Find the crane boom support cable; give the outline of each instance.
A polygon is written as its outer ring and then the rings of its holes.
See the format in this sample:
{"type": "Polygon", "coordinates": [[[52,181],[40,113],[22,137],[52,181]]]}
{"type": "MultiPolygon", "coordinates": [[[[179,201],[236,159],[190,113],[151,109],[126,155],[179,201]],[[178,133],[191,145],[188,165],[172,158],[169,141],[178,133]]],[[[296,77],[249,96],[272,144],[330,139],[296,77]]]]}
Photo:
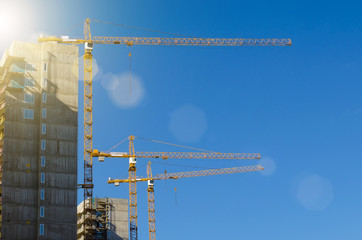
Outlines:
{"type": "Polygon", "coordinates": [[[186,165],[177,164],[165,163],[157,162],[153,161],[152,163],[154,164],[167,165],[172,166],[187,167],[192,168],[207,169],[211,169],[213,168],[205,167],[198,166],[186,165]]]}
{"type": "Polygon", "coordinates": [[[220,153],[218,152],[208,150],[200,149],[186,146],[175,144],[170,143],[156,140],[144,138],[142,137],[135,137],[137,138],[148,141],[155,142],[168,145],[179,147],[190,149],[201,151],[215,153],[220,153]]]}
{"type": "Polygon", "coordinates": [[[178,36],[187,37],[193,37],[191,36],[190,36],[182,34],[168,32],[162,31],[151,29],[139,27],[132,26],[121,24],[108,22],[104,21],[96,20],[91,20],[95,22],[102,23],[112,25],[114,25],[122,27],[130,28],[134,29],[147,31],[151,32],[155,32],[165,34],[178,36]]]}
{"type": "Polygon", "coordinates": [[[121,144],[127,140],[128,140],[128,137],[126,138],[117,144],[113,147],[107,151],[105,152],[109,152],[121,144]]]}
{"type": "Polygon", "coordinates": [[[131,95],[131,53],[129,53],[129,68],[130,76],[129,74],[130,88],[130,97],[131,95]]]}

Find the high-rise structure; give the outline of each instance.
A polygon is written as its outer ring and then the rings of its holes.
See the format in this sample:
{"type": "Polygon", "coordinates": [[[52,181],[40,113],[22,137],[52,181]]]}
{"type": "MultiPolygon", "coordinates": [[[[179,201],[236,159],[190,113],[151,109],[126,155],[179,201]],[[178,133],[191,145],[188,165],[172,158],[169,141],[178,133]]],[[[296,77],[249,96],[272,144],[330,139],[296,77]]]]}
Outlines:
{"type": "Polygon", "coordinates": [[[84,221],[92,221],[92,231],[93,239],[100,239],[104,240],[108,239],[113,240],[129,240],[128,231],[129,233],[128,224],[128,199],[108,198],[90,198],[85,201],[92,201],[92,205],[93,213],[90,220],[89,215],[84,215],[84,201],[78,205],[77,214],[78,218],[77,223],[77,240],[84,240],[84,221]]]}
{"type": "Polygon", "coordinates": [[[77,176],[78,78],[78,47],[54,43],[28,43],[15,41],[5,53],[0,62],[0,167],[1,219],[1,239],[76,239],[77,176]]]}

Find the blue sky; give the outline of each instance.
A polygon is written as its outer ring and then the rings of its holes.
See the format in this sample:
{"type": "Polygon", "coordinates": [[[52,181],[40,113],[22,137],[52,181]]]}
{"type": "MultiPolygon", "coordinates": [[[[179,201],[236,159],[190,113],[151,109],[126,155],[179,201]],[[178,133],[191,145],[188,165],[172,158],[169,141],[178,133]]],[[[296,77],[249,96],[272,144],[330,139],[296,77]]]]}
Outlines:
{"type": "MultiPolygon", "coordinates": [[[[157,183],[155,187],[157,239],[286,239],[358,239],[362,233],[362,184],[360,143],[362,134],[361,56],[362,18],[360,14],[361,4],[356,1],[337,2],[333,1],[205,1],[126,1],[1,1],[0,9],[13,8],[17,15],[14,25],[7,33],[1,32],[0,52],[10,45],[12,40],[33,40],[37,33],[82,37],[83,19],[88,18],[198,37],[270,38],[292,38],[292,47],[206,47],[96,46],[93,52],[99,69],[94,86],[94,148],[107,150],[131,134],[143,137],[221,152],[260,152],[266,169],[264,174],[256,173],[195,178],[157,183]],[[128,96],[129,52],[131,53],[133,96],[128,96]]],[[[110,159],[103,163],[94,162],[94,196],[128,198],[128,185],[117,187],[105,184],[108,177],[127,177],[127,159],[110,159]]],[[[202,167],[198,168],[153,164],[154,173],[247,165],[259,163],[255,161],[170,160],[166,163],[202,167]]],[[[94,36],[173,36],[92,22],[91,29],[94,36]]],[[[139,239],[146,239],[148,234],[146,184],[138,184],[139,239]]],[[[136,140],[136,151],[182,151],[183,149],[136,140]]],[[[79,117],[79,182],[82,182],[82,113],[79,117]]],[[[138,160],[139,176],[146,176],[145,160],[138,160]]],[[[127,151],[127,144],[122,144],[116,150],[127,151]]],[[[78,193],[78,202],[82,201],[83,191],[78,193]]]]}

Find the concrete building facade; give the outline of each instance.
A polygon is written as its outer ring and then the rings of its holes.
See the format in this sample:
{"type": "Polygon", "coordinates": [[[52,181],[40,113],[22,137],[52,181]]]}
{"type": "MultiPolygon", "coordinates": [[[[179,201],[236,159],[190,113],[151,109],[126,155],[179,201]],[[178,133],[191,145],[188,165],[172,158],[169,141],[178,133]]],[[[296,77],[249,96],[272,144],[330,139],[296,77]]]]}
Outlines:
{"type": "Polygon", "coordinates": [[[78,47],[53,43],[36,43],[14,42],[5,53],[0,62],[0,165],[1,221],[1,239],[76,239],[77,177],[78,87],[78,47]]]}
{"type": "Polygon", "coordinates": [[[93,210],[92,219],[85,218],[84,209],[84,201],[79,204],[77,208],[77,240],[84,240],[84,221],[92,221],[92,225],[93,239],[112,240],[129,240],[128,215],[128,199],[108,198],[94,198],[92,200],[88,199],[85,201],[92,201],[92,206],[93,210]]]}

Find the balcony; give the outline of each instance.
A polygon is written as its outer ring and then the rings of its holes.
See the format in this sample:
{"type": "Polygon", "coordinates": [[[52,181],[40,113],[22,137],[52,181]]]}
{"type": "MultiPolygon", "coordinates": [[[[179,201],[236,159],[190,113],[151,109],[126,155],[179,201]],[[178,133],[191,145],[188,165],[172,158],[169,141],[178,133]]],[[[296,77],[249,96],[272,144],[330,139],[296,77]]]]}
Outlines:
{"type": "Polygon", "coordinates": [[[11,80],[8,86],[9,87],[15,89],[24,89],[24,86],[17,81],[15,80],[11,80]]]}
{"type": "Polygon", "coordinates": [[[20,57],[12,56],[9,52],[9,50],[7,50],[0,61],[0,73],[3,70],[7,69],[12,63],[17,62],[23,62],[25,58],[24,57],[20,57]]]}
{"type": "Polygon", "coordinates": [[[21,68],[16,66],[17,67],[12,67],[12,69],[8,69],[3,72],[0,77],[0,83],[1,87],[6,87],[9,82],[13,79],[15,79],[24,78],[24,74],[25,70],[21,68]],[[11,71],[14,70],[16,71],[11,71]]]}
{"type": "MultiPolygon", "coordinates": [[[[8,69],[8,71],[15,73],[19,73],[24,74],[25,72],[25,68],[20,66],[16,64],[12,64],[8,69]]],[[[23,64],[22,64],[20,65],[25,65],[23,64]]]]}

